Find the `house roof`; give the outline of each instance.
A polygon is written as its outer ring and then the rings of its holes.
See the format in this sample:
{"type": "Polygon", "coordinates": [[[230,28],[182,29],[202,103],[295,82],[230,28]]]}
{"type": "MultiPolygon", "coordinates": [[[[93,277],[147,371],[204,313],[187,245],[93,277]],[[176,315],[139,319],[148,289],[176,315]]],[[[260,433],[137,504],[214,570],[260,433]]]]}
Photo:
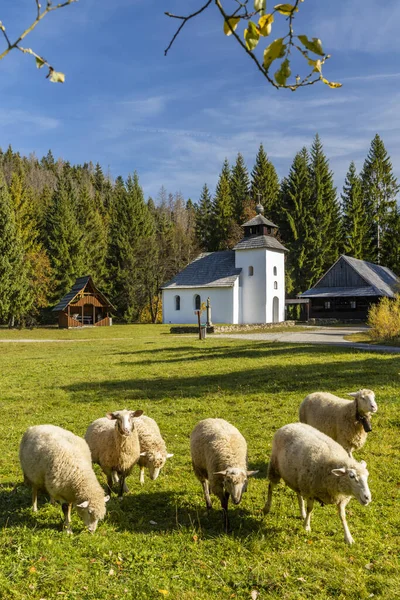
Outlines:
{"type": "Polygon", "coordinates": [[[400,285],[400,280],[390,269],[386,267],[351,257],[342,255],[323,276],[315,285],[314,287],[299,295],[301,297],[356,296],[381,296],[394,297],[396,291],[396,287],[400,285]],[[349,287],[326,287],[318,285],[330,270],[341,260],[346,261],[349,265],[362,279],[365,282],[365,286],[349,287]]]}
{"type": "Polygon", "coordinates": [[[89,282],[90,282],[95,292],[100,295],[105,305],[109,307],[114,309],[113,305],[109,302],[107,298],[96,288],[90,275],[88,276],[84,276],[76,279],[75,283],[72,288],[58,303],[52,310],[54,312],[58,311],[63,310],[72,302],[77,295],[85,289],[89,282]]]}
{"type": "Polygon", "coordinates": [[[259,225],[263,224],[268,226],[278,228],[278,226],[273,223],[260,214],[259,214],[247,222],[242,225],[242,227],[252,226],[259,225]]]}
{"type": "Polygon", "coordinates": [[[160,289],[198,288],[196,287],[232,287],[240,273],[241,269],[235,267],[235,253],[232,251],[217,251],[219,252],[204,253],[200,254],[195,260],[190,263],[172,279],[163,285],[160,289]]]}
{"type": "Polygon", "coordinates": [[[259,235],[261,236],[252,236],[242,239],[234,248],[234,250],[240,250],[253,249],[264,248],[283,251],[288,251],[275,237],[271,236],[259,235]]]}

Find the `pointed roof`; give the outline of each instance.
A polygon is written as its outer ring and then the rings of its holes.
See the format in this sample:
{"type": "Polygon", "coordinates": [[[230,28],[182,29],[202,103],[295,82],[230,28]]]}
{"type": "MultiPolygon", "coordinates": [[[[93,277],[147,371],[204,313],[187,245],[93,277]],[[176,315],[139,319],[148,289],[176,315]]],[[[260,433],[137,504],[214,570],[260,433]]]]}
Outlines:
{"type": "Polygon", "coordinates": [[[264,224],[270,227],[278,228],[278,226],[273,223],[260,214],[258,214],[250,220],[243,224],[242,227],[246,227],[251,226],[260,225],[264,224]]]}
{"type": "Polygon", "coordinates": [[[258,235],[244,238],[236,244],[233,250],[242,250],[263,248],[288,252],[288,251],[274,236],[264,235],[258,235]]]}
{"type": "Polygon", "coordinates": [[[187,288],[210,287],[232,287],[242,270],[235,267],[235,253],[232,251],[216,251],[218,252],[203,253],[190,263],[172,279],[163,285],[160,289],[174,289],[187,288]]]}
{"type": "Polygon", "coordinates": [[[80,293],[86,288],[89,283],[95,293],[99,295],[105,305],[115,310],[115,308],[98,288],[94,284],[91,276],[87,275],[76,279],[75,283],[72,288],[58,303],[52,310],[53,312],[64,310],[76,297],[80,293]]]}
{"type": "Polygon", "coordinates": [[[298,296],[303,297],[317,297],[340,296],[380,296],[395,297],[396,289],[400,284],[400,280],[389,268],[345,255],[341,255],[339,258],[328,270],[313,287],[298,296]],[[321,284],[326,276],[340,261],[345,261],[359,276],[365,284],[364,286],[338,287],[326,287],[321,284]]]}

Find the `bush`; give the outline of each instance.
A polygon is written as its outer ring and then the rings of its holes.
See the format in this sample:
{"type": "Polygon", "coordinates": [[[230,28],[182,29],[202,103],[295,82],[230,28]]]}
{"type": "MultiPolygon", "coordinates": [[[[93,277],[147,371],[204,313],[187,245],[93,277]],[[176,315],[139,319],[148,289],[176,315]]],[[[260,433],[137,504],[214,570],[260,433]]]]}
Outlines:
{"type": "Polygon", "coordinates": [[[400,296],[396,295],[394,299],[383,297],[380,302],[370,307],[367,324],[371,327],[370,334],[372,338],[386,340],[395,338],[400,336],[400,296]]]}

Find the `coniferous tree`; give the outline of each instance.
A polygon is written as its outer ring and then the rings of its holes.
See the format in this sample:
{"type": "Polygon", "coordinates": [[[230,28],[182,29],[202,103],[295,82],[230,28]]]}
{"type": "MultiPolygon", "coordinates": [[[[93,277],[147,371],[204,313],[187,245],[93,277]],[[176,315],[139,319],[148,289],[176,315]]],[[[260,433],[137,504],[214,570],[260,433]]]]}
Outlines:
{"type": "Polygon", "coordinates": [[[342,200],[342,211],[343,215],[342,220],[344,248],[345,253],[355,258],[363,259],[368,256],[371,239],[369,229],[368,212],[365,205],[362,190],[361,179],[357,174],[354,162],[352,160],[347,174],[341,196],[342,200]]]}
{"type": "Polygon", "coordinates": [[[393,174],[392,165],[383,142],[377,133],[373,140],[361,173],[362,189],[364,197],[364,203],[368,208],[371,242],[371,246],[368,258],[370,261],[380,263],[381,246],[386,233],[386,228],[391,211],[396,207],[396,198],[399,188],[397,181],[393,174]]]}
{"type": "Polygon", "coordinates": [[[212,236],[211,245],[211,250],[225,250],[229,248],[230,244],[230,238],[232,226],[234,222],[233,217],[233,211],[231,190],[230,183],[230,170],[228,161],[225,159],[217,185],[212,208],[212,220],[214,224],[214,231],[212,236]]]}
{"type": "Polygon", "coordinates": [[[237,156],[236,162],[232,169],[230,183],[232,199],[233,215],[234,220],[240,225],[248,218],[248,208],[250,200],[250,181],[248,171],[243,156],[239,153],[237,156]]]}
{"type": "Polygon", "coordinates": [[[102,215],[96,202],[96,196],[91,194],[89,186],[86,182],[80,189],[78,193],[79,202],[78,221],[82,234],[82,255],[83,267],[86,274],[90,274],[96,283],[101,287],[106,277],[106,261],[108,241],[107,234],[107,230],[102,215]]]}
{"type": "Polygon", "coordinates": [[[199,245],[203,250],[207,251],[211,248],[214,226],[213,228],[212,211],[212,199],[207,185],[204,184],[199,201],[198,210],[196,216],[196,234],[199,245]]]}
{"type": "Polygon", "coordinates": [[[58,184],[54,194],[47,221],[47,237],[48,251],[53,271],[54,285],[54,303],[69,291],[77,278],[84,275],[83,250],[83,240],[82,231],[77,220],[77,200],[74,186],[62,172],[58,178],[58,184]]]}
{"type": "Polygon", "coordinates": [[[310,166],[310,171],[312,190],[312,198],[310,207],[312,231],[310,237],[312,245],[312,257],[310,266],[308,287],[311,287],[338,258],[342,248],[340,208],[333,180],[333,174],[329,167],[329,163],[324,153],[321,141],[317,133],[313,142],[310,153],[311,157],[310,166]]]}
{"type": "Polygon", "coordinates": [[[254,167],[251,174],[251,200],[254,206],[260,201],[264,208],[266,218],[274,219],[277,211],[277,204],[279,196],[279,180],[274,166],[267,156],[262,144],[260,144],[254,167]]]}
{"type": "Polygon", "coordinates": [[[400,276],[400,212],[398,207],[396,206],[391,212],[387,218],[385,231],[385,235],[382,240],[381,251],[381,261],[384,266],[389,268],[398,276],[400,276]]]}

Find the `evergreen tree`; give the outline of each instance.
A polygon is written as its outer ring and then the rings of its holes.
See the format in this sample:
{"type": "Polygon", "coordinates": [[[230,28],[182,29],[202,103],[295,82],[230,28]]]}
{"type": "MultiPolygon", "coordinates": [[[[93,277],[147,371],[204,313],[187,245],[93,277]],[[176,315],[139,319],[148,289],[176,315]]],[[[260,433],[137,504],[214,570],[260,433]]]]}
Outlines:
{"type": "Polygon", "coordinates": [[[386,230],[391,211],[396,207],[396,198],[399,188],[397,181],[393,174],[392,165],[383,142],[377,133],[373,140],[361,173],[362,189],[364,197],[364,203],[368,208],[371,243],[371,249],[368,257],[370,261],[380,263],[381,246],[386,233],[386,230]]]}
{"type": "Polygon", "coordinates": [[[92,276],[97,285],[101,287],[106,277],[106,261],[108,241],[107,232],[103,218],[96,204],[96,196],[91,194],[90,189],[88,184],[84,184],[80,189],[78,194],[79,200],[78,222],[82,233],[82,243],[83,249],[82,258],[84,271],[92,276]]]}
{"type": "Polygon", "coordinates": [[[356,174],[356,167],[352,160],[347,174],[341,196],[342,200],[343,226],[344,249],[345,253],[355,258],[361,259],[368,258],[369,248],[371,241],[369,228],[368,213],[365,206],[360,177],[356,174]]]}
{"type": "Polygon", "coordinates": [[[240,153],[237,156],[236,162],[232,169],[230,182],[232,199],[233,215],[234,220],[240,225],[246,220],[249,215],[247,213],[250,200],[250,183],[248,171],[243,157],[240,153]]]}
{"type": "Polygon", "coordinates": [[[15,217],[7,187],[4,179],[2,173],[0,173],[0,321],[7,322],[13,327],[15,318],[19,319],[26,311],[27,305],[30,301],[28,294],[28,285],[26,269],[23,258],[23,250],[21,242],[19,238],[15,221],[15,217]]]}
{"type": "Polygon", "coordinates": [[[279,180],[274,166],[268,158],[262,144],[260,144],[254,167],[251,174],[251,200],[254,206],[260,201],[264,208],[266,218],[274,219],[277,211],[277,204],[279,196],[279,180]]]}
{"type": "Polygon", "coordinates": [[[58,178],[58,185],[53,195],[53,199],[48,218],[48,232],[47,236],[48,250],[54,277],[54,302],[58,300],[69,291],[77,278],[84,275],[83,250],[83,241],[82,231],[77,220],[77,201],[74,187],[62,172],[58,178]]]}
{"type": "Polygon", "coordinates": [[[214,228],[211,243],[211,250],[225,250],[229,248],[229,244],[232,226],[234,222],[233,217],[233,210],[230,183],[230,170],[228,162],[226,158],[217,184],[215,196],[213,201],[212,212],[212,220],[214,228]]]}
{"type": "Polygon", "coordinates": [[[280,213],[278,222],[283,243],[289,251],[287,258],[286,289],[289,294],[293,296],[308,289],[312,264],[312,242],[310,238],[313,222],[313,218],[311,214],[312,198],[312,183],[310,171],[310,159],[307,149],[303,148],[294,158],[288,177],[283,180],[281,187],[280,213]]]}
{"type": "Polygon", "coordinates": [[[333,182],[333,174],[329,167],[329,163],[324,153],[321,141],[317,133],[314,139],[311,149],[310,171],[312,190],[311,208],[310,206],[312,231],[310,235],[310,239],[312,246],[312,257],[309,274],[309,287],[311,287],[338,258],[342,247],[340,209],[335,188],[333,182]]]}
{"type": "Polygon", "coordinates": [[[206,184],[204,184],[199,201],[198,210],[196,216],[196,234],[199,246],[206,251],[211,248],[214,226],[213,228],[212,211],[212,197],[206,184]]]}
{"type": "Polygon", "coordinates": [[[398,207],[396,206],[391,212],[387,219],[385,233],[385,235],[382,240],[381,251],[381,261],[384,266],[389,268],[398,276],[400,276],[400,212],[398,207]]]}

